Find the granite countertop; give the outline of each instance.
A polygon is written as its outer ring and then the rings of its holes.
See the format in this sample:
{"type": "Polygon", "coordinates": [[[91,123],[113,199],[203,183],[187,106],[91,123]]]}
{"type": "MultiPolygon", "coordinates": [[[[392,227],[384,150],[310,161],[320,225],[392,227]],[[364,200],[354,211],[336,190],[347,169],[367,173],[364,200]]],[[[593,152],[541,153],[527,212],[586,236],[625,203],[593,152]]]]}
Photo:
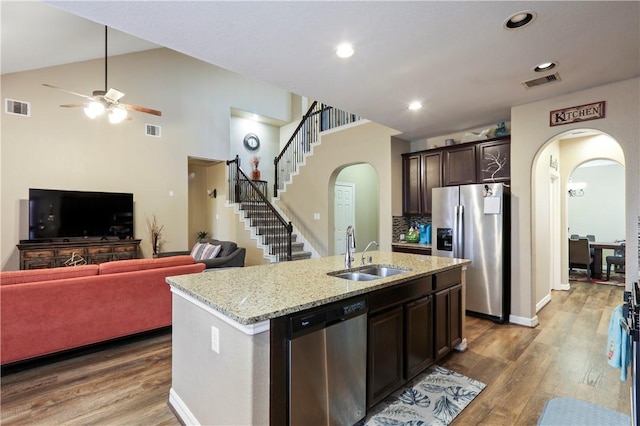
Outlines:
{"type": "MultiPolygon", "coordinates": [[[[411,270],[408,272],[371,281],[352,281],[326,275],[327,273],[344,269],[344,255],[240,268],[232,268],[194,274],[168,277],[167,281],[172,287],[193,297],[240,324],[249,325],[376,290],[439,272],[456,268],[470,263],[470,260],[427,256],[412,254],[374,251],[367,253],[373,257],[373,264],[383,264],[411,270]]],[[[353,270],[360,266],[361,253],[356,253],[353,270]]]]}

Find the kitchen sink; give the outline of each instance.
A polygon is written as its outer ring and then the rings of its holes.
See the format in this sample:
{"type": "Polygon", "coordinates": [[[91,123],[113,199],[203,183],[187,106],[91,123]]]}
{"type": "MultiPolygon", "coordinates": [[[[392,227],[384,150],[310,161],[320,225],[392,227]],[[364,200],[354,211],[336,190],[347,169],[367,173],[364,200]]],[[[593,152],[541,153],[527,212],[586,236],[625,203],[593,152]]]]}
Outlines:
{"type": "Polygon", "coordinates": [[[381,278],[380,276],[373,275],[365,273],[357,272],[343,272],[336,274],[330,273],[329,275],[344,279],[355,281],[369,281],[381,278]]]}
{"type": "Polygon", "coordinates": [[[327,275],[354,281],[369,281],[399,274],[410,271],[406,269],[383,265],[367,265],[356,269],[337,271],[328,273],[327,275]]]}
{"type": "Polygon", "coordinates": [[[409,271],[406,269],[396,268],[387,266],[379,265],[373,265],[359,270],[359,272],[374,275],[381,277],[386,277],[395,275],[403,273],[409,271]]]}

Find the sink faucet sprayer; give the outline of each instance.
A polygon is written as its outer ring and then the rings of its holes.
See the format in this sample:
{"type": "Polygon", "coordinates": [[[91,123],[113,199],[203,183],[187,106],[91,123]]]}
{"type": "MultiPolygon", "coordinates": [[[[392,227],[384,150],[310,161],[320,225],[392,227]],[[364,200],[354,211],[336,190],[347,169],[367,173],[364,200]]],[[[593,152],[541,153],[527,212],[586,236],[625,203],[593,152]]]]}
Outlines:
{"type": "MultiPolygon", "coordinates": [[[[378,243],[376,241],[373,241],[369,242],[365,249],[362,253],[361,260],[361,264],[364,265],[365,265],[365,254],[366,252],[372,244],[375,244],[376,247],[379,247],[378,243]]],[[[369,263],[372,263],[372,258],[373,257],[369,256],[369,263]]]]}
{"type": "Polygon", "coordinates": [[[354,250],[356,247],[355,236],[355,232],[353,226],[349,225],[346,230],[346,240],[345,263],[345,268],[351,268],[352,263],[351,263],[354,259],[354,250]]]}

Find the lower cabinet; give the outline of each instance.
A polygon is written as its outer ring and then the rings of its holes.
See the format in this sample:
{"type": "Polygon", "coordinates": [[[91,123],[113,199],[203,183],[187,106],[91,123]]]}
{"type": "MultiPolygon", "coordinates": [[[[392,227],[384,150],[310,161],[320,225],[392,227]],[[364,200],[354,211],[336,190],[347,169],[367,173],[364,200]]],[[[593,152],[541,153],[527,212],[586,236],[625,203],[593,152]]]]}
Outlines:
{"type": "Polygon", "coordinates": [[[462,286],[459,284],[452,287],[437,292],[434,296],[435,326],[434,331],[435,353],[435,360],[439,360],[453,349],[453,347],[461,343],[462,339],[462,286]]]}
{"type": "Polygon", "coordinates": [[[456,269],[418,279],[371,293],[368,326],[367,408],[372,407],[436,361],[448,354],[454,347],[462,342],[462,295],[461,270],[456,269]]]}
{"type": "Polygon", "coordinates": [[[431,296],[427,296],[413,302],[406,304],[404,308],[405,320],[405,379],[410,379],[422,371],[434,362],[433,320],[433,300],[431,296]]]}
{"type": "Polygon", "coordinates": [[[369,317],[368,324],[368,362],[367,385],[367,406],[371,407],[380,401],[403,383],[403,307],[401,306],[389,311],[369,317]]]}

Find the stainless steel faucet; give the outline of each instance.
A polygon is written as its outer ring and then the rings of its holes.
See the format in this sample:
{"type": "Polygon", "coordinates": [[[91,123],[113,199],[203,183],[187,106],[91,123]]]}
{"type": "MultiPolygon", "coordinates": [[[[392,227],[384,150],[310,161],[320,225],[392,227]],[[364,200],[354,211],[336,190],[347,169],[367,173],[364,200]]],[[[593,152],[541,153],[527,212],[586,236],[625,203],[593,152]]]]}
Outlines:
{"type": "MultiPolygon", "coordinates": [[[[370,241],[362,253],[361,260],[361,264],[364,265],[365,265],[365,254],[366,252],[372,244],[375,244],[376,247],[379,247],[378,243],[375,241],[370,241]]],[[[373,262],[372,261],[371,255],[369,258],[369,263],[373,262]]]]}
{"type": "Polygon", "coordinates": [[[345,263],[345,268],[351,268],[354,257],[354,251],[356,247],[355,236],[355,232],[353,226],[349,225],[346,230],[346,240],[345,263]]]}

